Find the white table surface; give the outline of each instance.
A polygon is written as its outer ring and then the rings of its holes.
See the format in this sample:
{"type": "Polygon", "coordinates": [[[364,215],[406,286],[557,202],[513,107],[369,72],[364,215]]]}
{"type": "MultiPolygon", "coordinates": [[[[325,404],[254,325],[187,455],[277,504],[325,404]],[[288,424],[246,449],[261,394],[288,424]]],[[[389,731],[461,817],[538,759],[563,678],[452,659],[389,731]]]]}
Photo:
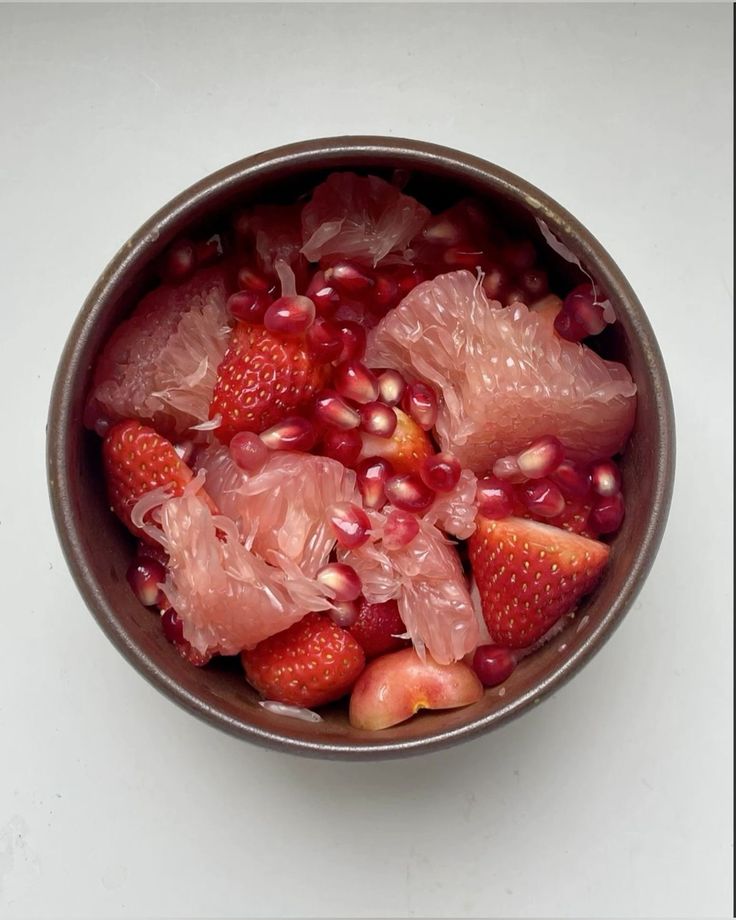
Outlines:
{"type": "Polygon", "coordinates": [[[0,916],[6,917],[537,917],[731,917],[731,373],[732,351],[730,6],[633,6],[238,6],[204,7],[0,6],[0,261],[3,447],[0,528],[3,604],[0,656],[0,916]],[[221,734],[179,710],[138,676],[105,639],[78,597],[53,533],[44,480],[44,422],[52,375],[70,323],[101,268],[123,240],[158,206],[202,175],[249,153],[301,138],[343,133],[401,134],[452,145],[502,164],[542,187],[576,214],[612,252],[646,306],[668,365],[677,409],[679,460],[672,516],[656,565],[629,617],[596,659],[553,699],[494,734],[441,753],[394,763],[324,763],[262,750],[221,734]]]}

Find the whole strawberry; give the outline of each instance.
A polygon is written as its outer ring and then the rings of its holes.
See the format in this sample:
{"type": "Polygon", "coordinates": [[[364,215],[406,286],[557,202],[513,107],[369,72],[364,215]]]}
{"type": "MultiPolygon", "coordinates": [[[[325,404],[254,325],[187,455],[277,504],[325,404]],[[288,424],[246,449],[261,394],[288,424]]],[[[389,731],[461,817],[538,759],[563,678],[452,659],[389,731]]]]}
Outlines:
{"type": "Polygon", "coordinates": [[[476,530],[469,539],[469,554],[480,597],[483,616],[493,642],[508,648],[524,648],[532,645],[544,635],[560,617],[572,611],[580,599],[595,587],[606,565],[610,551],[607,545],[565,530],[530,520],[513,517],[496,520],[487,519],[479,515],[476,519],[476,530]]]}
{"type": "Polygon", "coordinates": [[[365,665],[365,656],[362,648],[350,633],[338,626],[325,614],[310,614],[286,630],[259,643],[253,650],[242,652],[241,658],[248,682],[267,699],[309,708],[337,700],[349,692],[365,665]]]}
{"type": "Polygon", "coordinates": [[[301,339],[275,335],[263,327],[240,322],[234,328],[228,349],[219,367],[210,410],[210,418],[222,417],[216,436],[224,443],[228,443],[235,434],[241,431],[262,432],[287,416],[293,415],[308,405],[326,380],[327,368],[317,362],[301,339]]]}
{"type": "MultiPolygon", "coordinates": [[[[171,443],[151,428],[134,419],[119,423],[111,428],[104,439],[102,448],[103,464],[109,499],[114,512],[131,532],[147,542],[151,542],[151,538],[143,531],[134,525],[131,519],[132,508],[143,495],[159,487],[165,488],[171,496],[179,496],[193,475],[191,469],[181,459],[171,443]]],[[[204,496],[205,500],[211,505],[209,498],[204,496]]]]}
{"type": "Polygon", "coordinates": [[[396,637],[405,634],[406,629],[401,619],[396,600],[392,600],[382,603],[370,604],[362,597],[359,602],[359,613],[358,618],[354,624],[350,626],[349,631],[362,647],[367,658],[372,658],[389,652],[396,651],[406,646],[407,641],[396,637]]]}

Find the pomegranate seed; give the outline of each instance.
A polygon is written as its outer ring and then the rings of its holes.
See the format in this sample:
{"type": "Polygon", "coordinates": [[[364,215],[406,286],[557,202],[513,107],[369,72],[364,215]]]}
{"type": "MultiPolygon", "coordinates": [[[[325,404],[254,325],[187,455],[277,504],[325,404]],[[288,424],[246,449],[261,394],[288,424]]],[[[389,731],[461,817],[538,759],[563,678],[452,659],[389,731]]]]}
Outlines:
{"type": "Polygon", "coordinates": [[[165,280],[172,283],[180,282],[189,276],[194,270],[196,266],[195,252],[193,244],[187,240],[180,240],[169,247],[164,256],[162,267],[162,274],[165,280]]]}
{"type": "Polygon", "coordinates": [[[549,435],[537,439],[517,456],[517,464],[521,472],[529,479],[537,479],[547,476],[558,468],[564,457],[564,452],[562,444],[556,437],[549,435]]]}
{"type": "Polygon", "coordinates": [[[338,602],[334,603],[333,609],[329,611],[329,615],[335,624],[343,629],[348,629],[354,625],[359,618],[360,611],[358,605],[353,601],[347,601],[343,602],[338,602]]]}
{"type": "Polygon", "coordinates": [[[513,504],[510,484],[501,480],[490,474],[478,479],[476,489],[476,499],[479,513],[488,519],[500,519],[511,515],[513,511],[513,504]]]}
{"type": "Polygon", "coordinates": [[[362,442],[360,434],[356,429],[348,430],[342,430],[331,428],[322,433],[321,451],[324,455],[336,460],[348,467],[354,466],[358,459],[362,448],[362,442]]]}
{"type": "Polygon", "coordinates": [[[314,415],[317,421],[323,424],[344,430],[356,428],[361,424],[361,416],[358,411],[346,403],[336,392],[329,390],[324,390],[316,398],[314,406],[314,415]]]}
{"type": "Polygon", "coordinates": [[[625,514],[625,508],[623,496],[620,492],[613,495],[599,498],[591,511],[589,518],[589,523],[593,530],[600,534],[612,533],[619,529],[625,514]]]}
{"type": "Polygon", "coordinates": [[[444,263],[450,267],[455,268],[465,268],[471,271],[475,271],[480,265],[483,260],[483,252],[479,250],[451,247],[444,252],[443,257],[444,263]]]}
{"type": "Polygon", "coordinates": [[[554,472],[550,473],[550,478],[560,489],[567,498],[580,498],[586,496],[591,488],[590,475],[571,460],[564,460],[554,472]]]}
{"type": "Polygon", "coordinates": [[[307,296],[295,295],[280,298],[270,305],[266,311],[264,318],[264,325],[271,332],[289,336],[301,335],[311,326],[315,318],[315,305],[307,296]]]}
{"type": "Polygon", "coordinates": [[[223,249],[221,237],[217,234],[205,241],[200,241],[195,244],[195,259],[198,266],[204,266],[212,263],[223,253],[223,249]]]}
{"type": "Polygon", "coordinates": [[[449,492],[453,490],[459,481],[461,470],[461,465],[455,457],[448,453],[438,453],[424,459],[420,468],[420,476],[424,483],[435,492],[449,492]]]}
{"type": "Polygon", "coordinates": [[[497,645],[484,645],[478,647],[474,654],[472,664],[473,669],[485,687],[494,687],[504,682],[516,668],[516,659],[510,650],[497,645]]]}
{"type": "Polygon", "coordinates": [[[502,268],[495,266],[490,266],[483,279],[482,286],[487,297],[492,300],[502,300],[508,283],[508,279],[506,273],[502,268]]]}
{"type": "Polygon", "coordinates": [[[423,430],[428,431],[436,424],[438,409],[436,393],[430,387],[423,383],[418,382],[408,385],[401,402],[404,409],[417,423],[423,430]]]}
{"type": "Polygon", "coordinates": [[[341,563],[330,563],[319,569],[316,574],[317,581],[332,592],[334,599],[338,602],[348,602],[356,600],[361,594],[362,587],[360,579],[356,572],[351,566],[341,563]]]}
{"type": "Polygon", "coordinates": [[[606,326],[603,309],[596,301],[592,284],[583,284],[578,286],[564,299],[562,308],[555,319],[555,328],[559,335],[572,341],[579,341],[586,337],[600,333],[606,326]]]}
{"type": "Polygon", "coordinates": [[[186,643],[183,632],[183,623],[176,613],[174,609],[170,607],[162,614],[161,621],[162,630],[167,641],[175,645],[186,643]]]}
{"type": "Polygon", "coordinates": [[[151,558],[140,558],[133,561],[127,570],[126,577],[135,595],[144,606],[155,606],[165,602],[165,598],[158,585],[164,582],[166,577],[166,570],[161,563],[151,558]]]}
{"type": "Polygon", "coordinates": [[[361,407],[360,414],[362,429],[369,433],[384,438],[390,438],[396,429],[397,417],[394,409],[379,402],[372,402],[361,407]]]}
{"type": "Polygon", "coordinates": [[[397,281],[400,293],[402,297],[406,295],[418,285],[428,280],[428,275],[421,268],[414,266],[402,271],[398,276],[397,281]]]}
{"type": "Polygon", "coordinates": [[[618,494],[621,490],[621,474],[616,464],[610,460],[606,460],[594,464],[591,469],[591,480],[593,491],[603,497],[610,497],[618,494]]]}
{"type": "Polygon", "coordinates": [[[425,511],[434,501],[435,493],[423,483],[421,479],[414,474],[401,474],[390,477],[386,482],[385,489],[388,501],[398,508],[406,511],[419,512],[425,511]]]}
{"type": "Polygon", "coordinates": [[[373,372],[360,362],[356,360],[348,360],[336,365],[334,375],[334,386],[340,395],[361,404],[371,403],[377,400],[379,393],[377,380],[373,372]]]}
{"type": "Polygon", "coordinates": [[[386,503],[385,486],[386,482],[393,474],[393,468],[389,461],[382,458],[374,457],[362,461],[356,468],[357,483],[363,499],[364,507],[374,510],[379,510],[386,503]]]}
{"type": "Polygon", "coordinates": [[[570,312],[563,309],[561,309],[554,318],[554,328],[560,337],[573,342],[581,342],[587,335],[585,328],[578,324],[570,312]]]}
{"type": "Polygon", "coordinates": [[[313,302],[318,315],[328,317],[332,316],[336,311],[340,303],[340,296],[336,290],[325,282],[323,272],[317,271],[312,278],[306,290],[306,296],[310,298],[313,302]]]}
{"type": "Polygon", "coordinates": [[[270,293],[275,286],[267,277],[249,267],[245,266],[238,271],[237,278],[238,286],[242,289],[248,289],[263,293],[270,293]]]}
{"type": "Polygon", "coordinates": [[[373,287],[374,281],[367,270],[351,262],[342,261],[336,263],[324,271],[324,278],[327,283],[333,285],[339,291],[353,295],[359,295],[368,291],[373,287]]]}
{"type": "Polygon", "coordinates": [[[378,378],[379,391],[379,395],[382,402],[389,406],[396,406],[401,402],[406,386],[406,382],[400,373],[392,368],[381,373],[378,378]]]}
{"type": "Polygon", "coordinates": [[[518,289],[512,289],[511,291],[506,293],[503,299],[505,305],[509,306],[516,303],[526,303],[526,296],[524,292],[518,289]]]}
{"type": "Polygon", "coordinates": [[[366,331],[362,326],[355,322],[347,320],[338,324],[338,328],[342,343],[342,350],[336,360],[339,362],[361,359],[365,353],[366,347],[366,331]]]}
{"type": "Polygon", "coordinates": [[[168,565],[169,557],[167,553],[160,544],[151,544],[139,539],[136,549],[136,555],[138,559],[152,559],[160,563],[165,569],[168,565]]]}
{"type": "Polygon", "coordinates": [[[419,523],[415,515],[401,510],[393,510],[387,515],[382,542],[384,549],[390,552],[397,551],[410,544],[419,533],[419,523]]]}
{"type": "Polygon", "coordinates": [[[316,444],[317,434],[314,424],[307,419],[300,416],[293,416],[284,419],[260,434],[260,436],[264,444],[271,450],[285,450],[308,451],[316,444]]]}
{"type": "Polygon", "coordinates": [[[563,512],[566,504],[564,496],[558,487],[548,479],[538,479],[524,486],[520,491],[521,496],[527,508],[536,515],[547,518],[555,517],[563,512]]]}
{"type": "Polygon", "coordinates": [[[519,468],[517,458],[513,455],[498,459],[494,464],[492,470],[494,475],[498,478],[508,482],[515,483],[524,482],[526,478],[519,468]]]}
{"type": "Polygon", "coordinates": [[[510,243],[503,247],[501,254],[503,262],[513,270],[518,272],[522,272],[532,268],[536,260],[536,252],[532,243],[528,241],[520,241],[510,243]]]}
{"type": "Polygon", "coordinates": [[[338,358],[342,351],[343,343],[338,326],[333,322],[318,315],[314,322],[308,329],[306,333],[306,340],[313,355],[320,363],[328,363],[338,358]]]}
{"type": "Polygon", "coordinates": [[[371,301],[374,308],[380,315],[384,315],[391,309],[397,306],[401,298],[401,293],[397,282],[388,276],[377,276],[372,293],[371,301]]]}
{"type": "Polygon", "coordinates": [[[354,549],[362,545],[367,541],[370,528],[370,522],[364,510],[355,504],[347,502],[339,502],[327,508],[327,515],[338,543],[345,548],[354,549]]]}
{"type": "Polygon", "coordinates": [[[429,242],[446,246],[453,246],[458,244],[462,240],[464,233],[464,229],[455,221],[445,215],[438,215],[428,221],[422,232],[422,237],[429,242]]]}
{"type": "Polygon", "coordinates": [[[243,290],[228,297],[227,308],[234,318],[250,323],[262,323],[266,312],[270,304],[270,299],[266,293],[253,290],[243,290]]]}
{"type": "Polygon", "coordinates": [[[534,268],[522,273],[518,280],[521,286],[526,293],[530,295],[530,299],[535,300],[542,298],[548,293],[549,289],[547,274],[543,270],[534,268]]]}
{"type": "Polygon", "coordinates": [[[239,468],[247,472],[255,472],[261,469],[267,460],[269,453],[268,448],[262,439],[257,434],[250,432],[240,432],[232,437],[229,447],[230,456],[239,468]]]}

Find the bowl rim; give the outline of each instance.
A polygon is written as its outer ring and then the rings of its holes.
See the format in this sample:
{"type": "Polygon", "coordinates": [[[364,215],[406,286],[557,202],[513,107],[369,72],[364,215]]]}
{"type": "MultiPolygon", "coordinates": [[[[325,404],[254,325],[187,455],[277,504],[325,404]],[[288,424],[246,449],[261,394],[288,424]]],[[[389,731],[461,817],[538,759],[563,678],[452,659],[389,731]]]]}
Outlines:
{"type": "Polygon", "coordinates": [[[174,702],[205,721],[236,736],[270,747],[309,756],[359,760],[399,757],[439,749],[486,732],[518,716],[562,686],[607,642],[633,603],[653,563],[664,532],[673,489],[675,458],[675,428],[672,398],[663,358],[645,311],[620,269],[597,239],[573,215],[537,187],[496,164],[452,148],[405,138],[358,135],[318,138],[276,147],[236,161],[202,178],[157,210],[120,248],[98,278],[84,302],[66,340],[52,388],[47,427],[47,480],[55,525],[65,558],[84,601],[110,640],[139,673],[174,702]],[[227,715],[177,684],[123,631],[103,588],[87,570],[84,548],[72,515],[72,473],[65,462],[74,425],[82,422],[71,415],[72,381],[89,370],[82,361],[86,345],[102,310],[123,283],[131,267],[144,260],[150,244],[172,234],[180,224],[205,212],[208,202],[254,178],[265,179],[287,166],[291,173],[314,165],[316,155],[322,167],[350,168],[350,160],[406,162],[451,173],[454,179],[474,182],[515,201],[541,218],[558,238],[576,252],[582,262],[595,265],[611,294],[624,304],[651,373],[657,412],[655,487],[651,495],[652,509],[637,553],[612,605],[579,646],[544,678],[501,708],[456,727],[413,739],[359,743],[306,740],[275,729],[267,730],[227,715]]]}

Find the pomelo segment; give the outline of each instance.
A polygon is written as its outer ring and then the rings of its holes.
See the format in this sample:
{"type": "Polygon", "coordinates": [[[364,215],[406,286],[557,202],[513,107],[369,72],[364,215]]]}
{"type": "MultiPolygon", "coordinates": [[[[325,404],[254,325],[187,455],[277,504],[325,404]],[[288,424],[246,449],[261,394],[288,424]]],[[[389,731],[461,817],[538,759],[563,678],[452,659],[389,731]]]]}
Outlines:
{"type": "Polygon", "coordinates": [[[296,566],[307,578],[313,578],[318,570],[326,563],[335,544],[335,536],[329,523],[326,509],[338,502],[361,503],[354,472],[333,459],[298,452],[274,451],[260,470],[250,474],[244,472],[235,464],[226,448],[213,445],[198,456],[196,469],[206,471],[206,489],[222,512],[234,521],[247,547],[271,564],[282,567],[296,566]]]}
{"type": "Polygon", "coordinates": [[[441,395],[436,432],[442,450],[454,453],[463,465],[477,473],[486,472],[497,458],[518,452],[536,438],[550,433],[562,440],[569,458],[585,461],[611,456],[622,449],[632,429],[636,407],[636,388],[627,369],[620,363],[604,360],[585,345],[569,342],[556,335],[548,318],[517,302],[507,307],[488,301],[477,278],[465,270],[442,275],[415,288],[382,320],[370,336],[366,361],[372,367],[392,367],[434,386],[441,395]]]}
{"type": "Polygon", "coordinates": [[[309,612],[327,609],[330,605],[321,593],[318,583],[304,577],[296,567],[288,572],[272,567],[242,544],[235,524],[229,517],[213,514],[194,492],[188,491],[184,495],[164,502],[160,510],[163,544],[169,556],[168,573],[163,591],[183,624],[184,638],[202,655],[222,654],[231,655],[252,648],[264,639],[291,626],[309,612]]]}
{"type": "Polygon", "coordinates": [[[332,174],[314,190],[311,200],[302,210],[303,255],[310,261],[315,262],[327,256],[337,256],[355,259],[374,265],[391,252],[404,248],[419,231],[430,216],[430,211],[414,199],[401,193],[395,186],[375,176],[359,176],[351,172],[341,172],[332,174]]]}
{"type": "Polygon", "coordinates": [[[169,437],[178,436],[191,426],[207,420],[218,366],[225,353],[230,332],[226,307],[228,288],[224,268],[218,266],[200,270],[188,281],[178,285],[162,284],[143,298],[132,315],[118,327],[106,345],[98,361],[88,402],[88,417],[103,417],[112,422],[127,418],[135,418],[149,422],[161,433],[169,437]]]}

